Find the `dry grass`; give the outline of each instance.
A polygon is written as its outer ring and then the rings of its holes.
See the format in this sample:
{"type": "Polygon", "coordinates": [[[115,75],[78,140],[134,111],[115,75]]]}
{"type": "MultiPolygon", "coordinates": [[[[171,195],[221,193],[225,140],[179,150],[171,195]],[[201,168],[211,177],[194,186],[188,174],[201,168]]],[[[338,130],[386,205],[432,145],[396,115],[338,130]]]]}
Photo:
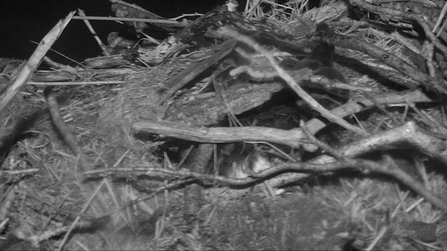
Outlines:
{"type": "MultiPolygon", "coordinates": [[[[46,112],[42,96],[42,88],[28,85],[21,91],[0,121],[2,136],[15,132],[18,123],[29,126],[16,133],[24,136],[12,146],[2,165],[2,203],[0,215],[3,222],[2,231],[7,238],[14,234],[27,242],[17,242],[30,249],[38,243],[43,249],[86,250],[138,250],[247,249],[321,249],[339,250],[343,248],[408,250],[415,249],[439,250],[446,247],[447,231],[442,212],[394,180],[384,177],[358,173],[352,177],[329,175],[317,178],[317,182],[304,182],[282,196],[267,197],[262,185],[253,190],[235,191],[229,188],[211,187],[206,190],[202,209],[197,216],[202,220],[192,224],[183,217],[183,193],[181,189],[168,190],[158,193],[159,189],[174,180],[168,178],[152,179],[130,175],[104,178],[101,182],[91,182],[98,193],[94,196],[76,171],[78,159],[73,155],[55,131],[46,112]],[[417,221],[436,225],[436,242],[424,243],[410,231],[410,224],[417,221]],[[98,210],[89,205],[98,195],[108,202],[106,210],[98,210]],[[7,171],[32,170],[22,175],[10,175],[7,171]]],[[[132,123],[144,119],[160,119],[164,111],[158,104],[163,88],[162,83],[178,72],[189,59],[185,57],[184,62],[139,69],[125,78],[125,84],[117,85],[66,87],[55,88],[57,94],[71,94],[59,101],[65,121],[88,157],[93,169],[119,167],[131,169],[141,167],[171,168],[176,165],[165,155],[156,155],[159,143],[135,138],[131,130],[132,123]]],[[[340,1],[331,1],[318,8],[309,10],[306,3],[285,5],[269,2],[259,5],[254,1],[247,1],[245,16],[252,18],[264,18],[287,31],[293,31],[298,17],[315,21],[336,22],[341,10],[347,7],[340,1]]],[[[388,110],[388,114],[377,111],[356,118],[369,133],[376,133],[396,126],[411,119],[438,133],[445,133],[440,126],[434,128],[432,120],[444,124],[442,109],[435,106],[414,110],[408,105],[388,110]]],[[[445,177],[440,167],[432,161],[425,161],[419,172],[427,188],[444,200],[446,191],[445,177]]],[[[395,35],[375,29],[370,28],[359,31],[374,44],[390,52],[400,51],[395,35]]],[[[354,56],[369,64],[378,64],[376,60],[352,51],[344,51],[343,55],[354,56]]],[[[340,144],[350,143],[354,136],[350,133],[340,132],[340,144]]],[[[360,74],[348,70],[351,79],[360,78],[360,74]]],[[[389,88],[368,81],[382,91],[389,88]]]]}

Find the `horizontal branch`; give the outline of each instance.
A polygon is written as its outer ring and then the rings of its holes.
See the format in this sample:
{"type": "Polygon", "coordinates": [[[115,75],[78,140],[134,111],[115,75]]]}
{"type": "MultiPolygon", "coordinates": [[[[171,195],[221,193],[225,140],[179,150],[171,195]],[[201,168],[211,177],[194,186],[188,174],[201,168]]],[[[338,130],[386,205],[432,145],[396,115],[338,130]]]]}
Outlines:
{"type": "Polygon", "coordinates": [[[251,126],[249,127],[215,128],[195,127],[183,124],[165,121],[145,121],[143,122],[138,122],[133,124],[132,128],[136,134],[142,134],[153,133],[178,138],[191,141],[206,143],[228,143],[246,141],[265,141],[278,144],[290,146],[294,148],[299,147],[304,136],[300,129],[283,130],[272,128],[251,126]]]}
{"type": "MultiPolygon", "coordinates": [[[[132,128],[135,134],[158,134],[190,141],[205,143],[229,143],[247,141],[264,141],[297,148],[307,141],[305,136],[299,128],[289,130],[285,130],[263,127],[255,127],[211,128],[192,126],[188,124],[164,121],[155,121],[145,120],[133,124],[132,128]]],[[[416,103],[419,102],[431,102],[432,100],[416,89],[414,92],[400,93],[386,93],[374,97],[377,103],[386,104],[393,104],[404,103],[408,101],[416,103]]],[[[339,117],[346,117],[366,109],[375,105],[371,100],[367,99],[356,101],[352,101],[330,111],[339,117]]],[[[324,122],[318,119],[312,119],[306,123],[306,126],[312,134],[315,134],[326,126],[324,122]]]]}

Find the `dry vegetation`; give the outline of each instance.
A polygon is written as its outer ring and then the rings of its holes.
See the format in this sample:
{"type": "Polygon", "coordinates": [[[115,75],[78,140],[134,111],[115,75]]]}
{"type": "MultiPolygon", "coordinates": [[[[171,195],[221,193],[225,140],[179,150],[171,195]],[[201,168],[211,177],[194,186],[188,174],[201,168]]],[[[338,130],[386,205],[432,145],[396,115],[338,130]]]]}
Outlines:
{"type": "Polygon", "coordinates": [[[245,250],[250,249],[301,250],[445,250],[447,246],[447,223],[443,213],[447,210],[445,167],[447,162],[445,100],[446,94],[447,48],[441,9],[445,2],[424,0],[407,2],[387,1],[323,1],[320,6],[312,7],[306,2],[247,1],[243,15],[247,23],[241,23],[242,15],[216,12],[195,22],[164,19],[121,1],[112,0],[112,8],[119,18],[152,18],[160,22],[127,22],[144,40],[137,45],[113,33],[103,47],[105,57],[89,59],[75,67],[62,65],[45,58],[44,62],[53,68],[49,71],[36,70],[50,46],[71,20],[70,15],[50,32],[26,64],[9,59],[1,59],[0,128],[1,195],[0,212],[0,250],[245,250]],[[268,154],[272,167],[259,173],[249,172],[244,179],[203,174],[206,164],[222,144],[230,144],[242,142],[268,154]],[[309,55],[320,40],[335,45],[333,68],[344,76],[344,84],[306,67],[285,70],[284,59],[309,55]],[[174,34],[178,44],[169,52],[164,51],[168,39],[150,47],[144,47],[143,43],[156,43],[149,32],[158,26],[174,34]],[[348,95],[348,100],[332,102],[330,91],[336,95],[348,95]],[[331,28],[319,36],[316,31],[324,21],[331,28]],[[301,49],[301,54],[290,54],[301,49]]]}

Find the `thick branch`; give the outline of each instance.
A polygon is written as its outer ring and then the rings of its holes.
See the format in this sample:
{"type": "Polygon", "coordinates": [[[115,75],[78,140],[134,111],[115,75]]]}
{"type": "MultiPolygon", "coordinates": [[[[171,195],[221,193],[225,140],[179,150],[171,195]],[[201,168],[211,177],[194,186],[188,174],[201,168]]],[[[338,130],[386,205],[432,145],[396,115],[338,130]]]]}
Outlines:
{"type": "Polygon", "coordinates": [[[164,122],[150,121],[138,122],[134,124],[132,128],[136,131],[137,134],[154,133],[179,138],[190,141],[213,143],[228,143],[246,141],[265,141],[290,146],[296,148],[300,146],[300,141],[303,137],[302,133],[299,129],[283,130],[273,128],[259,127],[244,127],[222,128],[200,128],[172,122],[162,121],[164,122]]]}
{"type": "MultiPolygon", "coordinates": [[[[145,134],[152,133],[193,141],[204,143],[227,143],[247,141],[265,141],[298,148],[305,137],[301,130],[302,129],[282,130],[273,128],[259,127],[216,128],[212,128],[196,127],[185,124],[165,121],[141,121],[133,124],[132,128],[136,134],[145,134]]],[[[374,97],[377,103],[388,104],[404,103],[405,101],[416,102],[428,102],[433,101],[417,90],[416,91],[404,93],[387,93],[374,97]]],[[[375,105],[372,101],[368,99],[357,101],[352,101],[330,111],[339,117],[345,117],[354,114],[375,105]]],[[[325,122],[318,119],[312,119],[305,124],[312,134],[315,134],[326,126],[325,122]]]]}

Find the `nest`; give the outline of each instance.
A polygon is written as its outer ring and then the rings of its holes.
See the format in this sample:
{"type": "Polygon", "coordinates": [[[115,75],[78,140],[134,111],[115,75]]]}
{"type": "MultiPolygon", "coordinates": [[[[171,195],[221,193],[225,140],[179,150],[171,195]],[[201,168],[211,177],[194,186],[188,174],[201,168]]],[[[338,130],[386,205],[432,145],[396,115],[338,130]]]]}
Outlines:
{"type": "MultiPolygon", "coordinates": [[[[349,3],[330,1],[310,9],[307,3],[248,1],[243,13],[236,11],[237,1],[230,1],[193,20],[172,21],[120,0],[110,0],[116,17],[134,30],[142,39],[135,41],[115,32],[108,35],[107,44],[100,43],[104,56],[87,59],[75,68],[43,57],[71,19],[90,19],[81,12],[75,18],[72,12],[50,31],[27,63],[3,58],[0,101],[0,153],[3,200],[1,214],[3,239],[0,243],[1,250],[74,249],[270,249],[370,249],[445,248],[445,223],[441,216],[447,209],[445,198],[446,131],[444,118],[446,37],[440,3],[427,1],[406,3],[389,2],[380,4],[354,0],[349,3]],[[229,161],[217,160],[235,152],[243,144],[242,153],[259,151],[271,160],[271,166],[263,170],[245,170],[243,178],[213,174],[210,166],[229,161]],[[150,31],[156,29],[171,33],[162,41],[151,38],[150,31]],[[52,67],[51,71],[38,70],[41,60],[52,67]]],[[[253,157],[234,157],[248,163],[253,157]]]]}

